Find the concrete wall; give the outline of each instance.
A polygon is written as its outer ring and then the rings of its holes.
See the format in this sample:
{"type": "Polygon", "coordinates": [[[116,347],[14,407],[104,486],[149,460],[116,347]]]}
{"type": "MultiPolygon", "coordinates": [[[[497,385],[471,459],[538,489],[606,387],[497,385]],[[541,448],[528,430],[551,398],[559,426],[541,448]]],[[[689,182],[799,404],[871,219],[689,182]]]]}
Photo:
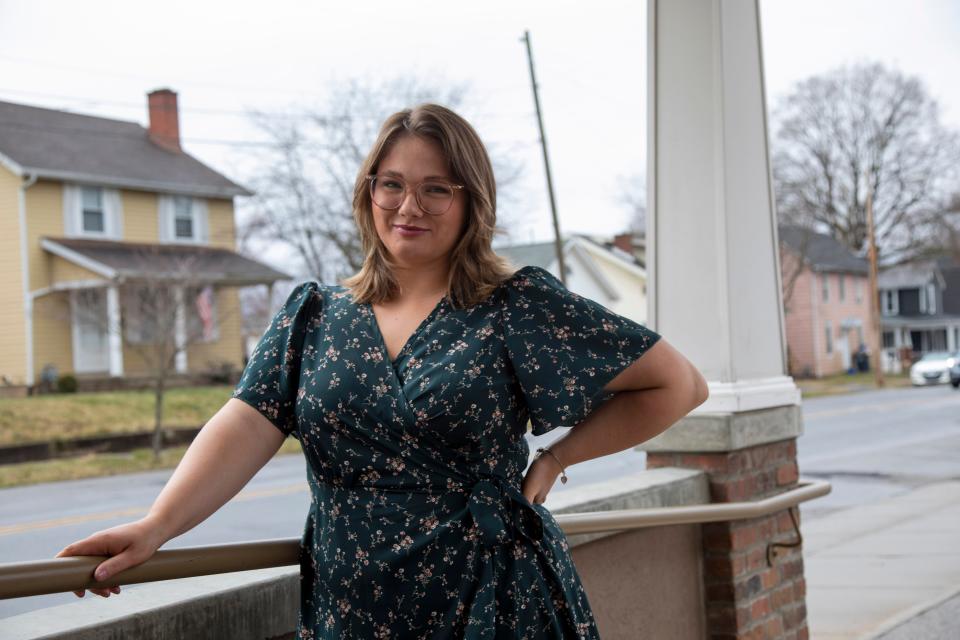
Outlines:
{"type": "MultiPolygon", "coordinates": [[[[96,640],[135,638],[143,640],[202,637],[210,640],[244,638],[294,639],[299,595],[299,568],[281,567],[158,582],[106,599],[88,596],[85,600],[3,619],[4,637],[31,640],[47,639],[96,640]]],[[[701,578],[699,525],[683,525],[610,533],[568,536],[575,564],[582,579],[603,640],[701,639],[706,637],[701,578]]],[[[656,469],[551,495],[546,502],[552,513],[558,513],[706,503],[710,501],[704,473],[678,469],[656,469]]]]}

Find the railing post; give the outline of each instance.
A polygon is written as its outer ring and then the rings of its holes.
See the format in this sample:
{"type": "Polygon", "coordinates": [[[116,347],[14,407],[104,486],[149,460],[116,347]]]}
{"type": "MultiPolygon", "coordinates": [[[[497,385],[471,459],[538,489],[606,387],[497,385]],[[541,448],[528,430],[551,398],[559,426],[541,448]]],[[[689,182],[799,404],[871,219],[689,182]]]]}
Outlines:
{"type": "MultiPolygon", "coordinates": [[[[799,538],[789,509],[754,519],[702,524],[703,579],[708,637],[717,639],[756,637],[766,639],[807,637],[802,547],[793,545],[799,538]]],[[[712,502],[752,501],[770,496],[797,486],[796,436],[800,423],[799,407],[792,406],[735,414],[689,416],[669,438],[646,444],[648,468],[677,467],[703,470],[707,473],[712,502]],[[727,449],[704,450],[702,433],[750,433],[748,422],[762,427],[755,437],[743,439],[727,449]]],[[[793,514],[799,526],[799,509],[793,508],[793,514]]]]}

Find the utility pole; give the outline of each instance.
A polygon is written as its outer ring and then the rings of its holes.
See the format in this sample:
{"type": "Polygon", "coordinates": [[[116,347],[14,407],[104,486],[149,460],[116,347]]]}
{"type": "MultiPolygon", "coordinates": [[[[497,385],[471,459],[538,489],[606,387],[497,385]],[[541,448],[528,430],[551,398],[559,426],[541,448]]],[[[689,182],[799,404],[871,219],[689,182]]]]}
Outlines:
{"type": "MultiPolygon", "coordinates": [[[[873,197],[871,175],[868,169],[867,178],[866,213],[868,229],[869,264],[870,318],[874,333],[874,365],[876,385],[879,389],[885,387],[885,382],[882,370],[882,335],[880,323],[880,305],[878,285],[878,273],[872,201],[873,197]]],[[[894,356],[899,358],[899,353],[894,356]]]]}
{"type": "Polygon", "coordinates": [[[522,40],[526,46],[530,75],[544,161],[548,191],[555,237],[555,250],[561,281],[566,287],[566,273],[561,236],[558,219],[546,141],[536,80],[530,39],[529,30],[525,30],[522,40]]]}

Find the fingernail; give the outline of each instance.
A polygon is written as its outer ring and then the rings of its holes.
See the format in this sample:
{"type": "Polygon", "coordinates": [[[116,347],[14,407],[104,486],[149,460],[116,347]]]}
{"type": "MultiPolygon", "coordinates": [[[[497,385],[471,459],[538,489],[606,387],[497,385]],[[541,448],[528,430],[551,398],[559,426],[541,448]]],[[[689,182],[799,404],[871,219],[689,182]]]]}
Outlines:
{"type": "Polygon", "coordinates": [[[95,574],[95,578],[98,580],[102,580],[106,578],[107,574],[105,570],[103,569],[98,569],[95,574]]]}

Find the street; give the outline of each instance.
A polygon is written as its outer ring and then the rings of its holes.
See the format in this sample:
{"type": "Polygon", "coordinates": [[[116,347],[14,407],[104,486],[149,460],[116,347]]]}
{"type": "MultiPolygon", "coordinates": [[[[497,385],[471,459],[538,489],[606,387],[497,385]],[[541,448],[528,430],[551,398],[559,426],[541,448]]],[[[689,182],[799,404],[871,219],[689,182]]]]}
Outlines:
{"type": "MultiPolygon", "coordinates": [[[[877,391],[805,400],[803,408],[805,434],[797,442],[801,477],[822,478],[834,483],[831,495],[800,507],[805,522],[842,510],[907,493],[937,481],[960,478],[960,392],[948,386],[877,391]]],[[[172,471],[165,471],[0,490],[0,563],[53,557],[64,545],[90,534],[143,516],[172,471]]],[[[238,496],[203,523],[167,544],[164,548],[233,542],[256,539],[299,537],[309,504],[303,459],[299,456],[281,456],[267,464],[238,496]]],[[[556,483],[552,491],[558,493],[582,484],[607,479],[642,466],[645,454],[629,450],[568,468],[569,484],[556,483]]],[[[0,618],[44,607],[77,601],[70,593],[0,601],[0,618]]],[[[529,439],[531,451],[563,434],[560,428],[544,436],[529,439]]],[[[135,584],[123,589],[143,588],[135,584]]]]}

